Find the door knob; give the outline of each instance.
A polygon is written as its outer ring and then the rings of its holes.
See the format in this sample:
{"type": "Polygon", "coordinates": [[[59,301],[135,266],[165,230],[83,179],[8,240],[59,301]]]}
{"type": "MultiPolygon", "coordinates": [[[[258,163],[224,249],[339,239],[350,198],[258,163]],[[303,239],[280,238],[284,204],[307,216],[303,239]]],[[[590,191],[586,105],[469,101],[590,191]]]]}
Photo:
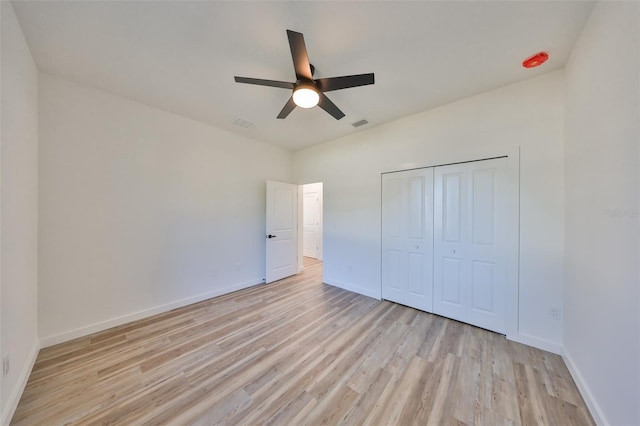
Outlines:
{"type": "Polygon", "coordinates": [[[267,234],[267,238],[272,239],[270,238],[274,238],[277,236],[273,235],[269,234],[268,236],[267,234]]]}

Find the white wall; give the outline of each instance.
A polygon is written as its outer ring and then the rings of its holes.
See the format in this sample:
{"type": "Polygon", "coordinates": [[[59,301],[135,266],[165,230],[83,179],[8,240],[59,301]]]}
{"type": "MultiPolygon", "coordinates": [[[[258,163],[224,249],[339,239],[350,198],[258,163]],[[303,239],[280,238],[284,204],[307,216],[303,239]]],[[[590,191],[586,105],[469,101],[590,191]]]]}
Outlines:
{"type": "Polygon", "coordinates": [[[2,379],[0,424],[7,423],[16,407],[39,348],[37,322],[38,242],[37,238],[38,218],[38,90],[37,69],[10,3],[3,0],[1,7],[1,83],[2,89],[1,112],[1,199],[1,294],[0,299],[1,347],[0,354],[8,354],[10,358],[10,370],[8,375],[2,379]]]}
{"type": "Polygon", "coordinates": [[[39,293],[40,333],[46,345],[191,302],[262,282],[265,268],[265,180],[291,180],[292,156],[289,152],[191,120],[44,74],[40,74],[40,289],[39,293]]]}
{"type": "Polygon", "coordinates": [[[566,360],[598,423],[617,425],[640,425],[640,308],[639,249],[640,227],[639,172],[640,69],[638,64],[640,11],[638,2],[604,2],[596,5],[567,65],[566,116],[566,169],[565,334],[566,360]]]}
{"type": "Polygon", "coordinates": [[[563,107],[564,73],[558,71],[546,75],[469,98],[298,152],[294,153],[294,171],[297,182],[324,181],[324,278],[325,282],[375,297],[381,297],[380,254],[381,246],[380,223],[380,173],[390,171],[483,158],[489,153],[504,152],[517,146],[521,148],[520,183],[520,241],[519,334],[514,337],[521,341],[561,353],[562,337],[562,323],[550,315],[550,307],[563,305],[563,153],[563,107]]]}

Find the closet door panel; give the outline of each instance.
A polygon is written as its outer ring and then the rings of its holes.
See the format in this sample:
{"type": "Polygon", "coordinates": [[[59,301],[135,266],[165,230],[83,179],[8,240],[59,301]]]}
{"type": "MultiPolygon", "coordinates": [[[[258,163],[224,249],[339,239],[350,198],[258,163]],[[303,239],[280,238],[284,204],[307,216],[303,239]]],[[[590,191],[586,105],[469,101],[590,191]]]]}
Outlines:
{"type": "Polygon", "coordinates": [[[506,242],[505,225],[508,213],[505,200],[506,158],[500,158],[439,167],[434,169],[434,312],[461,321],[502,333],[506,332],[506,242]]]}
{"type": "Polygon", "coordinates": [[[432,312],[433,230],[433,168],[391,173],[382,175],[382,298],[429,312],[432,312]]]}

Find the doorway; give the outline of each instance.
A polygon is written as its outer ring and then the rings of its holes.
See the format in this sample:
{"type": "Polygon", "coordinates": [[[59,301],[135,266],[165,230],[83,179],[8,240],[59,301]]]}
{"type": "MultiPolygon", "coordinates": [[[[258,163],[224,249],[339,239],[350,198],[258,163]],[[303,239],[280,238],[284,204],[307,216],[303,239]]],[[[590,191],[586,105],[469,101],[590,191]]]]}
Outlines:
{"type": "Polygon", "coordinates": [[[317,182],[308,184],[300,185],[299,193],[300,197],[299,234],[301,236],[299,244],[299,270],[304,269],[305,259],[322,262],[323,258],[323,182],[317,182]]]}
{"type": "Polygon", "coordinates": [[[266,229],[265,284],[302,272],[305,268],[305,264],[314,264],[316,269],[321,268],[323,256],[323,182],[301,185],[272,181],[266,181],[266,229]]]}

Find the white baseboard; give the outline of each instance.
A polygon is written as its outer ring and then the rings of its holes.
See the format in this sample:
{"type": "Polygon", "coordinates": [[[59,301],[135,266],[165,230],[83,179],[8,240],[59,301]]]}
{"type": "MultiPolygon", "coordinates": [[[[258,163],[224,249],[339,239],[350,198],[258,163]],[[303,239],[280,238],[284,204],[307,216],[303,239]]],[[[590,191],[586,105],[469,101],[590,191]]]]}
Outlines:
{"type": "Polygon", "coordinates": [[[330,285],[350,291],[370,297],[380,300],[382,295],[378,292],[365,288],[348,283],[337,280],[331,279],[332,278],[323,277],[323,282],[330,285]]]}
{"type": "Polygon", "coordinates": [[[39,342],[36,341],[29,352],[27,361],[24,368],[20,373],[18,380],[7,401],[7,404],[3,413],[0,419],[0,425],[9,425],[10,422],[14,414],[28,381],[29,377],[34,366],[39,352],[40,346],[39,342]]]}
{"type": "Polygon", "coordinates": [[[563,355],[563,346],[560,344],[535,337],[528,335],[520,333],[514,334],[507,334],[507,339],[543,350],[559,355],[563,355]]]}
{"type": "Polygon", "coordinates": [[[260,277],[256,279],[213,290],[209,292],[154,307],[125,315],[105,321],[88,325],[72,330],[42,338],[40,343],[43,348],[101,331],[154,315],[212,298],[256,285],[264,282],[260,277]]]}
{"type": "Polygon", "coordinates": [[[598,425],[608,425],[612,423],[607,422],[605,416],[579,370],[565,347],[563,359],[567,367],[587,406],[594,421],[598,425]]]}

